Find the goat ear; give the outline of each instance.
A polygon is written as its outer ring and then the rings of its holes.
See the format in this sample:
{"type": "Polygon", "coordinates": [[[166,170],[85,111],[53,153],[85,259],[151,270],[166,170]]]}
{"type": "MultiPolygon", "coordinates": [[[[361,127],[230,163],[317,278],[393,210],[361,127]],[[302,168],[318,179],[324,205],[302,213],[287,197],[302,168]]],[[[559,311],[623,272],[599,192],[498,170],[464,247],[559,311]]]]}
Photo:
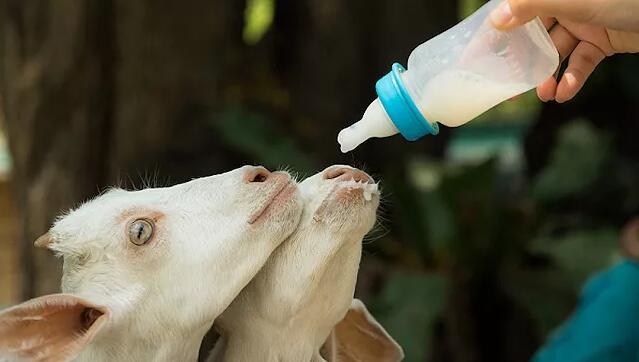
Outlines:
{"type": "Polygon", "coordinates": [[[53,240],[49,233],[48,232],[37,238],[35,242],[34,241],[34,246],[38,248],[42,248],[49,249],[52,244],[53,244],[53,240]]]}
{"type": "Polygon", "coordinates": [[[104,326],[109,317],[109,313],[106,308],[98,306],[78,297],[67,294],[54,294],[33,299],[8,309],[0,313],[0,361],[5,359],[12,360],[56,361],[70,360],[74,358],[94,337],[104,326]]]}
{"type": "Polygon", "coordinates": [[[321,355],[329,362],[355,362],[359,361],[380,362],[392,362],[404,360],[404,354],[402,349],[368,311],[363,303],[357,299],[353,299],[351,306],[343,320],[335,326],[321,350],[321,355]]]}
{"type": "Polygon", "coordinates": [[[624,226],[621,233],[620,242],[623,253],[627,256],[635,260],[639,261],[639,217],[633,219],[624,226]]]}

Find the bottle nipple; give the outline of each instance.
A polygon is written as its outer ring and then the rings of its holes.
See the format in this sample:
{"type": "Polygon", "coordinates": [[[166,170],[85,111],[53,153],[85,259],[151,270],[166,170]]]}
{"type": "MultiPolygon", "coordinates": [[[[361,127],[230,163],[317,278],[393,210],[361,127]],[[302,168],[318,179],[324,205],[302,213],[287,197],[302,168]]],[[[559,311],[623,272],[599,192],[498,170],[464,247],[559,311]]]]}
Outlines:
{"type": "Polygon", "coordinates": [[[392,136],[399,132],[386,113],[378,99],[371,103],[365,112],[361,120],[339,132],[337,140],[340,145],[341,152],[346,153],[353,150],[366,140],[373,137],[379,138],[392,136]]]}
{"type": "Polygon", "coordinates": [[[339,132],[337,140],[340,145],[341,152],[346,153],[354,149],[370,137],[367,133],[366,127],[363,119],[348,127],[339,132]]]}

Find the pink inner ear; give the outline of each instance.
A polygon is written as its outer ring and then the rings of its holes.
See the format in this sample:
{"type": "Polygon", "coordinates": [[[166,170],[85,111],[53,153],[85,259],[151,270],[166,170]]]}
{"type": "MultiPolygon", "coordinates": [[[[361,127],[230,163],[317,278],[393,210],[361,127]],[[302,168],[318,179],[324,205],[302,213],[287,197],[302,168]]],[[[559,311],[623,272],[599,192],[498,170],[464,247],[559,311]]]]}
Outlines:
{"type": "Polygon", "coordinates": [[[343,320],[338,323],[334,328],[325,344],[320,351],[322,356],[330,362],[354,362],[359,361],[378,362],[392,362],[401,361],[404,357],[403,351],[399,345],[390,337],[381,325],[372,317],[363,304],[358,300],[353,300],[351,307],[348,311],[343,320]]]}
{"type": "Polygon", "coordinates": [[[70,358],[79,352],[93,337],[104,324],[108,318],[107,310],[93,305],[77,297],[59,294],[46,296],[29,301],[8,310],[0,314],[0,356],[7,355],[22,359],[42,361],[55,361],[70,358]]]}
{"type": "Polygon", "coordinates": [[[53,244],[53,240],[50,235],[49,233],[45,233],[45,234],[41,236],[34,242],[34,246],[40,248],[48,248],[53,244]]]}

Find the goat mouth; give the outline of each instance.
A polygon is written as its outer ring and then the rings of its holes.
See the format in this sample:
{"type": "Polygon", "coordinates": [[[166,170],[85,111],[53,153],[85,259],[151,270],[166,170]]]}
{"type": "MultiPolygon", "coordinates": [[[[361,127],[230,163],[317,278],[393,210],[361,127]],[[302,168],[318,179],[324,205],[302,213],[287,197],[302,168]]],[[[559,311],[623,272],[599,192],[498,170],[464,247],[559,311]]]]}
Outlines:
{"type": "Polygon", "coordinates": [[[323,216],[328,213],[335,203],[338,203],[343,205],[357,202],[364,206],[369,205],[369,202],[373,200],[375,196],[379,196],[378,183],[358,182],[351,180],[349,181],[342,181],[335,184],[315,212],[313,218],[316,221],[321,221],[322,217],[323,216]]]}
{"type": "Polygon", "coordinates": [[[297,188],[295,183],[289,179],[287,182],[283,182],[275,191],[271,193],[263,204],[263,205],[259,207],[257,211],[255,212],[249,217],[248,224],[253,224],[259,220],[263,216],[269,212],[275,205],[287,199],[296,192],[297,188]]]}

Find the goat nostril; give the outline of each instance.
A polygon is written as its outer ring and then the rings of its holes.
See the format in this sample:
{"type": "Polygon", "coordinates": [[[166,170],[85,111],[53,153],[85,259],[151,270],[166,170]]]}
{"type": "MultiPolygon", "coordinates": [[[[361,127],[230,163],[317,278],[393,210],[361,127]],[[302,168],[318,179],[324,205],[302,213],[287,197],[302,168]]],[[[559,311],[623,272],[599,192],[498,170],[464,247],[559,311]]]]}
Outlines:
{"type": "Polygon", "coordinates": [[[349,180],[353,180],[357,182],[361,182],[372,183],[374,182],[370,176],[364,172],[360,170],[356,169],[342,168],[336,168],[328,170],[324,174],[324,179],[330,180],[333,179],[348,181],[349,180]]]}
{"type": "Polygon", "coordinates": [[[262,182],[266,181],[267,177],[268,176],[264,173],[258,173],[254,178],[252,182],[262,182]]]}
{"type": "Polygon", "coordinates": [[[349,177],[357,182],[373,183],[373,181],[369,175],[362,171],[357,170],[353,170],[351,176],[349,177]]]}
{"type": "Polygon", "coordinates": [[[339,178],[339,177],[344,175],[350,171],[349,169],[343,168],[334,168],[327,170],[324,174],[324,179],[334,179],[339,178]]]}
{"type": "Polygon", "coordinates": [[[261,168],[256,168],[251,170],[246,173],[245,177],[245,181],[248,183],[260,183],[264,182],[269,178],[270,174],[270,172],[264,168],[260,167],[261,168]]]}

